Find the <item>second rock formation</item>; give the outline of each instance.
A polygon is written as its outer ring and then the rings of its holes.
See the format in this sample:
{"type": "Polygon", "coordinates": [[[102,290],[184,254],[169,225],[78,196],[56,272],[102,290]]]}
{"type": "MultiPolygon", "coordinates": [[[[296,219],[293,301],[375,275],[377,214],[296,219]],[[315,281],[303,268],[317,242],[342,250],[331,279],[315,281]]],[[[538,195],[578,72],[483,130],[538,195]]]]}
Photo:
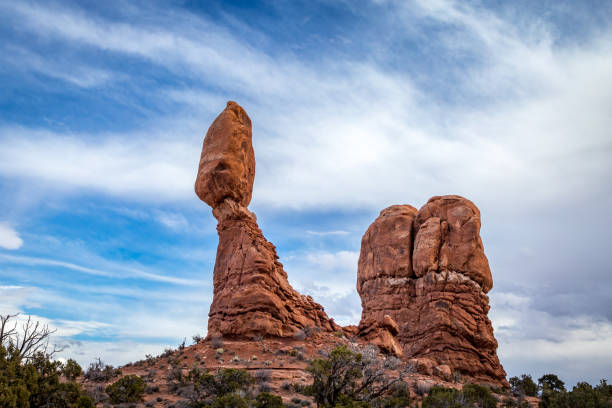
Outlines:
{"type": "Polygon", "coordinates": [[[491,323],[487,316],[489,309],[487,292],[492,288],[492,277],[479,233],[480,229],[480,212],[472,202],[459,196],[432,197],[419,211],[409,205],[393,206],[382,211],[363,236],[358,267],[357,289],[362,299],[362,317],[359,327],[361,335],[369,339],[378,334],[378,343],[383,344],[383,349],[390,350],[399,343],[403,356],[414,361],[419,368],[429,374],[456,372],[479,381],[505,385],[505,373],[496,354],[497,345],[491,323]],[[398,325],[397,335],[390,339],[388,334],[379,329],[391,317],[398,325]]]}

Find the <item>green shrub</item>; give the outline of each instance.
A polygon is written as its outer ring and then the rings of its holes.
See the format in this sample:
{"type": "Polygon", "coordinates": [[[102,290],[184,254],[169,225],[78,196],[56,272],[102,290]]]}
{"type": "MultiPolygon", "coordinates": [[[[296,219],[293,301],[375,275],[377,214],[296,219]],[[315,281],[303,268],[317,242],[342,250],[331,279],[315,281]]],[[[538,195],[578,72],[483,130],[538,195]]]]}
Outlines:
{"type": "Polygon", "coordinates": [[[254,407],[257,408],[283,408],[284,406],[281,397],[271,394],[267,392],[262,392],[256,397],[254,407]]]}
{"type": "Polygon", "coordinates": [[[462,389],[462,393],[467,401],[475,403],[477,407],[486,408],[497,408],[497,400],[491,393],[489,389],[480,385],[474,384],[465,384],[462,389]]]}
{"type": "Polygon", "coordinates": [[[348,396],[343,394],[338,399],[338,400],[337,404],[332,407],[336,408],[369,408],[372,406],[367,402],[353,399],[348,396]]]}
{"type": "Polygon", "coordinates": [[[495,408],[497,405],[497,400],[493,397],[488,389],[482,386],[474,384],[465,384],[461,390],[439,386],[432,387],[428,395],[423,401],[422,408],[464,408],[462,407],[495,408]]]}
{"type": "Polygon", "coordinates": [[[116,404],[120,403],[139,402],[141,401],[145,388],[145,383],[139,376],[133,375],[128,375],[121,378],[112,384],[106,387],[106,392],[109,396],[111,403],[116,404]]]}
{"type": "Polygon", "coordinates": [[[214,374],[212,374],[205,370],[201,370],[198,368],[194,368],[189,373],[182,381],[181,385],[191,387],[192,391],[189,397],[191,401],[191,407],[204,407],[210,405],[211,400],[233,393],[244,392],[248,391],[254,381],[247,371],[242,369],[223,369],[214,374]]]}
{"type": "Polygon", "coordinates": [[[566,391],[564,384],[555,374],[547,374],[538,380],[542,390],[539,407],[544,408],[612,408],[612,388],[607,384],[606,380],[601,380],[600,384],[594,387],[585,382],[580,382],[576,384],[570,392],[566,391]]]}
{"type": "Polygon", "coordinates": [[[313,359],[307,369],[313,376],[313,383],[310,387],[310,391],[319,406],[326,406],[335,407],[339,401],[340,396],[350,393],[355,388],[356,380],[362,377],[361,367],[362,359],[362,355],[358,353],[354,353],[345,346],[339,346],[330,352],[329,358],[325,359],[313,359]]]}
{"type": "Polygon", "coordinates": [[[537,396],[538,392],[538,386],[532,379],[531,375],[522,374],[520,378],[515,376],[510,378],[509,382],[511,386],[511,390],[515,396],[537,396]]]}
{"type": "Polygon", "coordinates": [[[63,373],[67,380],[71,381],[74,380],[81,375],[83,371],[81,367],[76,361],[72,359],[68,359],[66,363],[63,368],[63,373]]]}
{"type": "Polygon", "coordinates": [[[600,384],[595,387],[595,388],[600,394],[601,395],[608,398],[612,398],[612,385],[608,385],[606,379],[602,379],[601,381],[600,379],[600,384]]]}
{"type": "Polygon", "coordinates": [[[378,405],[382,408],[399,408],[406,407],[410,406],[411,401],[409,388],[407,384],[403,382],[394,385],[391,390],[390,395],[387,397],[382,399],[378,405]]]}
{"type": "Polygon", "coordinates": [[[216,385],[215,394],[220,396],[235,392],[239,390],[244,389],[253,384],[253,379],[246,370],[240,369],[222,369],[215,375],[216,385]]]}
{"type": "Polygon", "coordinates": [[[248,404],[246,400],[242,397],[236,394],[230,393],[232,394],[228,394],[216,397],[211,405],[211,408],[248,408],[248,404]]]}
{"type": "Polygon", "coordinates": [[[564,384],[565,383],[554,374],[546,374],[538,379],[538,384],[541,391],[541,398],[538,406],[544,408],[565,407],[569,403],[568,398],[564,384]]]}
{"type": "Polygon", "coordinates": [[[93,408],[93,401],[85,393],[78,384],[73,381],[61,382],[62,366],[60,362],[51,360],[49,355],[39,352],[24,360],[19,351],[10,345],[6,348],[0,344],[0,408],[21,408],[51,406],[61,408],[93,408]]]}
{"type": "Polygon", "coordinates": [[[503,408],[531,408],[531,404],[530,406],[524,399],[518,399],[516,400],[510,397],[507,397],[503,399],[501,406],[503,408]]]}
{"type": "Polygon", "coordinates": [[[435,385],[431,388],[428,395],[423,400],[422,404],[422,408],[440,408],[444,407],[453,408],[460,408],[464,406],[459,403],[461,393],[459,390],[452,388],[447,388],[440,386],[435,385]]]}
{"type": "Polygon", "coordinates": [[[120,375],[121,375],[121,370],[110,365],[105,364],[99,357],[98,359],[91,363],[88,369],[85,374],[85,378],[92,381],[97,382],[107,382],[112,379],[120,375]]]}
{"type": "Polygon", "coordinates": [[[558,378],[555,374],[547,374],[542,376],[542,377],[538,379],[538,383],[543,393],[547,391],[552,392],[561,392],[565,390],[564,382],[558,378]]]}
{"type": "Polygon", "coordinates": [[[388,358],[382,358],[376,346],[365,347],[361,353],[351,351],[347,346],[341,345],[330,352],[327,358],[318,358],[311,361],[306,370],[313,375],[313,383],[302,391],[306,395],[312,396],[319,407],[396,407],[409,402],[409,393],[406,385],[403,381],[404,370],[390,374],[388,370],[390,362],[388,358]]]}

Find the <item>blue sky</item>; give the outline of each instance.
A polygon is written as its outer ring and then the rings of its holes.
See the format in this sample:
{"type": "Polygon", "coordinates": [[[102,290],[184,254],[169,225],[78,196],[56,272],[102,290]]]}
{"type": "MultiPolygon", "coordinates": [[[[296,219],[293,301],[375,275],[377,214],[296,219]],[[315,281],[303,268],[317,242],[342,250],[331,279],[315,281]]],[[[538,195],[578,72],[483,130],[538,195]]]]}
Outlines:
{"type": "Polygon", "coordinates": [[[33,314],[58,329],[57,340],[67,346],[64,354],[86,364],[97,356],[115,365],[155,354],[197,333],[205,334],[217,237],[211,209],[196,198],[193,188],[203,135],[227,100],[237,100],[252,117],[257,167],[254,196],[251,205],[267,238],[274,243],[296,289],[314,296],[339,323],[357,323],[361,309],[355,286],[360,237],[382,208],[403,202],[419,208],[433,195],[460,194],[473,200],[483,213],[482,236],[494,277],[490,313],[500,345],[499,356],[509,374],[557,372],[565,381],[612,379],[612,271],[609,264],[612,192],[612,3],[604,1],[474,2],[444,0],[314,1],[208,2],[132,2],[0,1],[0,276],[0,311],[33,314]]]}

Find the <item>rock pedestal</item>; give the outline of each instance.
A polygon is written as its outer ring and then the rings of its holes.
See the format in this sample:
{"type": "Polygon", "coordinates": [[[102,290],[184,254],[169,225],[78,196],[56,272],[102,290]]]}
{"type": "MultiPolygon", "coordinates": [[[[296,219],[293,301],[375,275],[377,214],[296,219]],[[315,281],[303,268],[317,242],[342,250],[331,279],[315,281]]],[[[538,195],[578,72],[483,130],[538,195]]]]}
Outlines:
{"type": "Polygon", "coordinates": [[[214,120],[205,137],[195,188],[197,196],[211,206],[218,223],[219,242],[214,270],[214,282],[213,301],[210,308],[208,324],[208,336],[242,337],[265,336],[292,337],[300,330],[314,325],[325,331],[333,331],[341,329],[326,314],[321,306],[309,296],[301,295],[292,288],[287,279],[287,275],[278,259],[274,245],[266,240],[257,224],[255,215],[246,208],[251,199],[255,170],[255,161],[252,143],[251,121],[245,111],[236,103],[228,102],[226,109],[214,120]]]}

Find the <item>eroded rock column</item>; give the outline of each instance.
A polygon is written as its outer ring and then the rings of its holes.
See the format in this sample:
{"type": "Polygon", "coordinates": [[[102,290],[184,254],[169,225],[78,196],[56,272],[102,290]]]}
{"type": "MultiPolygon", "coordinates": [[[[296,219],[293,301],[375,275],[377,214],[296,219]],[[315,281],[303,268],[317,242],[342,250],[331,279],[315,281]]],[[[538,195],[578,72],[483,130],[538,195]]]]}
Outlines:
{"type": "Polygon", "coordinates": [[[433,373],[458,372],[475,380],[505,385],[505,373],[496,354],[497,345],[491,323],[487,316],[489,309],[488,291],[492,288],[492,277],[480,236],[480,212],[472,202],[459,196],[432,197],[419,211],[409,206],[393,206],[383,210],[364,235],[359,262],[357,288],[362,300],[363,309],[359,332],[366,335],[388,315],[397,323],[398,329],[394,340],[401,345],[404,357],[415,359],[416,364],[433,373]]]}
{"type": "Polygon", "coordinates": [[[292,288],[287,279],[287,275],[278,259],[274,245],[267,241],[258,226],[255,215],[246,208],[251,200],[255,170],[255,160],[252,142],[251,122],[244,109],[234,102],[228,102],[226,109],[218,116],[210,127],[205,138],[195,186],[196,195],[213,208],[213,214],[218,222],[217,227],[219,242],[214,270],[214,288],[208,323],[208,335],[248,337],[259,335],[287,337],[292,336],[299,330],[309,326],[317,326],[326,332],[341,329],[326,314],[321,306],[309,296],[301,295],[292,288]]]}

